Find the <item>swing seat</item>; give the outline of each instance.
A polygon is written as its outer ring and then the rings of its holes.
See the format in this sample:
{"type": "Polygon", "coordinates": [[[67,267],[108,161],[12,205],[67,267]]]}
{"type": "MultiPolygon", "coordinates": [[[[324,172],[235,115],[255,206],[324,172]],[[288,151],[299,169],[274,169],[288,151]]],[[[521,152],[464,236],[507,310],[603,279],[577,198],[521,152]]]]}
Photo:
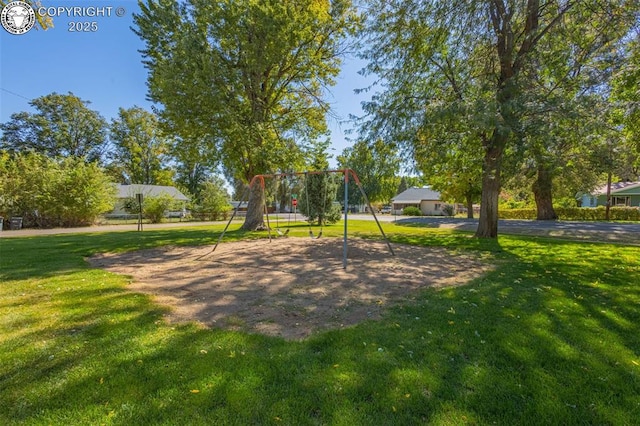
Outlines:
{"type": "Polygon", "coordinates": [[[291,229],[286,229],[285,232],[282,232],[280,229],[276,229],[276,233],[280,236],[287,236],[290,230],[291,229]]]}
{"type": "Polygon", "coordinates": [[[315,235],[314,237],[313,231],[309,230],[309,236],[313,239],[318,239],[322,237],[322,229],[319,233],[317,237],[315,235]]]}

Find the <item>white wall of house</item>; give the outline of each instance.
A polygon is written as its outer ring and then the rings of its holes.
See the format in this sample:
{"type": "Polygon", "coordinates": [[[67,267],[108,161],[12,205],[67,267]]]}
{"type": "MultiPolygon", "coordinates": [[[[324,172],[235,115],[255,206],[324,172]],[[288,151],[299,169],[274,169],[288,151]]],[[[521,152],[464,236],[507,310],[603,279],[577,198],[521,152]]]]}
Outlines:
{"type": "Polygon", "coordinates": [[[442,211],[443,201],[427,200],[422,200],[420,204],[420,209],[424,215],[433,216],[444,215],[444,212],[442,211]]]}
{"type": "Polygon", "coordinates": [[[405,207],[412,206],[419,208],[423,215],[432,216],[437,216],[444,215],[442,208],[445,204],[441,201],[437,200],[422,200],[419,204],[415,203],[392,203],[392,214],[401,215],[405,207]]]}

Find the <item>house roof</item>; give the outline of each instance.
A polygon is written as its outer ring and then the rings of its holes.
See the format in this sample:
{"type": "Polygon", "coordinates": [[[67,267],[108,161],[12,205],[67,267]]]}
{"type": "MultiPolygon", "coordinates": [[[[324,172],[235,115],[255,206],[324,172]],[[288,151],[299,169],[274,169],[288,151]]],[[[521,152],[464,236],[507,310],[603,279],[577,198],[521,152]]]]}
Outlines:
{"type": "Polygon", "coordinates": [[[403,203],[410,204],[419,203],[426,200],[433,201],[439,201],[441,198],[441,194],[427,187],[420,188],[416,187],[412,187],[397,195],[392,199],[392,203],[403,203]]]}
{"type": "Polygon", "coordinates": [[[146,196],[158,196],[164,193],[179,201],[188,201],[189,199],[176,188],[172,186],[146,185],[140,184],[133,184],[131,185],[116,185],[117,189],[117,198],[133,198],[136,194],[140,193],[146,196]]]}
{"type": "MultiPolygon", "coordinates": [[[[640,195],[640,180],[635,182],[619,182],[611,184],[611,194],[615,195],[622,192],[626,195],[640,195]]],[[[604,185],[597,188],[593,191],[592,195],[605,195],[607,191],[607,185],[604,185]]]]}

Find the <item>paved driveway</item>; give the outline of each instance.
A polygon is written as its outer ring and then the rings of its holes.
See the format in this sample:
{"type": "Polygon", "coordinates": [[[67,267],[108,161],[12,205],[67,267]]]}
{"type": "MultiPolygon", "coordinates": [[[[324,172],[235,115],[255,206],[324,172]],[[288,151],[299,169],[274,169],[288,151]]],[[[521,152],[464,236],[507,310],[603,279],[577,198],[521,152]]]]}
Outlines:
{"type": "MultiPolygon", "coordinates": [[[[640,223],[588,222],[512,220],[499,220],[498,233],[505,234],[532,235],[591,241],[620,242],[640,245],[640,223]]],[[[419,223],[426,227],[454,229],[473,232],[477,229],[478,219],[470,219],[435,217],[408,217],[388,215],[376,215],[380,222],[395,222],[399,224],[419,223]]],[[[25,229],[17,231],[0,231],[0,238],[75,233],[131,231],[138,229],[136,224],[116,225],[79,228],[62,228],[40,230],[34,229],[25,229]]],[[[215,223],[226,223],[224,222],[182,222],[151,225],[147,224],[143,225],[145,230],[209,225],[215,223]]],[[[355,220],[373,220],[373,216],[366,214],[350,214],[349,218],[355,220]]]]}
{"type": "MultiPolygon", "coordinates": [[[[499,234],[533,235],[594,241],[623,242],[640,245],[640,223],[589,222],[557,221],[513,220],[499,220],[498,227],[499,234]]],[[[394,221],[399,224],[419,223],[426,227],[454,229],[473,232],[477,229],[478,219],[472,219],[429,217],[409,217],[386,215],[377,215],[380,221],[390,222],[394,221]]],[[[357,219],[373,220],[373,216],[357,214],[350,217],[357,219]]]]}

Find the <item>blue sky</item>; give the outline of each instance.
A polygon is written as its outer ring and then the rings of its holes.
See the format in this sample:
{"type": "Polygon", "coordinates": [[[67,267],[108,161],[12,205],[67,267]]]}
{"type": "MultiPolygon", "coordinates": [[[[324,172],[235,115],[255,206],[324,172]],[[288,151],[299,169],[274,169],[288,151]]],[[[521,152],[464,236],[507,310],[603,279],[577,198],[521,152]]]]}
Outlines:
{"type": "MultiPolygon", "coordinates": [[[[132,14],[138,12],[137,1],[101,1],[95,0],[57,1],[41,0],[43,7],[112,7],[111,16],[70,18],[65,15],[54,17],[54,27],[45,31],[33,29],[24,35],[13,35],[0,28],[0,122],[7,122],[13,113],[30,110],[29,100],[54,92],[63,93],[71,92],[82,99],[91,102],[90,108],[97,111],[109,121],[117,116],[119,107],[128,108],[135,105],[149,109],[151,104],[146,100],[146,70],[141,63],[142,57],[138,50],[143,47],[142,41],[129,29],[133,24],[132,14]],[[70,22],[96,21],[98,27],[96,32],[69,32],[70,22]],[[124,17],[116,17],[115,10],[120,7],[125,9],[124,17]]],[[[348,119],[349,114],[361,115],[360,101],[367,99],[367,95],[354,95],[354,89],[366,87],[368,80],[357,73],[364,63],[353,58],[347,58],[329,99],[336,114],[344,120],[348,119]]],[[[350,144],[346,139],[345,130],[353,126],[329,118],[333,156],[341,153],[344,148],[350,144]]]]}

